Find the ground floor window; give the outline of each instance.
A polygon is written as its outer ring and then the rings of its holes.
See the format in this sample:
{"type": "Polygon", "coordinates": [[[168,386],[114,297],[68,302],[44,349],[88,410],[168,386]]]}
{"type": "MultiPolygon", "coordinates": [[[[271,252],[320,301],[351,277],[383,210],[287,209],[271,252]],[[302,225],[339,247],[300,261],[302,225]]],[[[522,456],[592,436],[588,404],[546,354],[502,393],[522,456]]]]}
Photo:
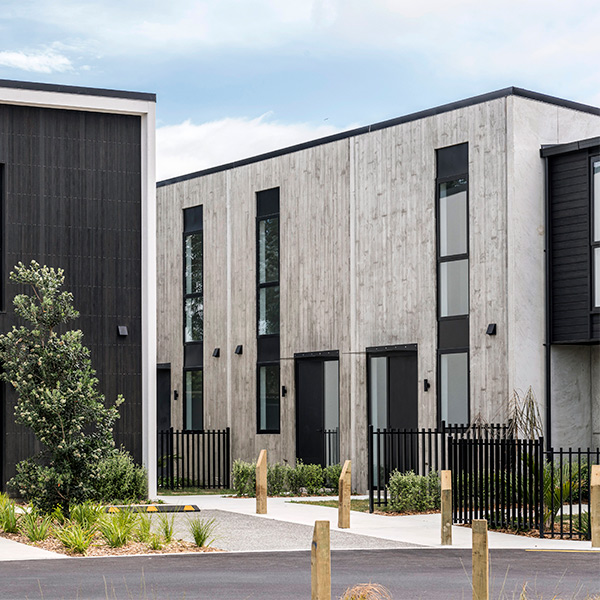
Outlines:
{"type": "Polygon", "coordinates": [[[258,370],[258,395],[259,399],[258,410],[258,433],[279,433],[280,427],[280,397],[279,393],[280,383],[280,368],[279,364],[271,364],[269,365],[259,365],[258,370]]]}
{"type": "Polygon", "coordinates": [[[448,424],[469,424],[469,395],[468,352],[454,352],[440,354],[440,389],[441,419],[448,424]]]}
{"type": "Polygon", "coordinates": [[[185,387],[184,410],[184,428],[187,430],[203,430],[203,369],[185,370],[185,387]]]}

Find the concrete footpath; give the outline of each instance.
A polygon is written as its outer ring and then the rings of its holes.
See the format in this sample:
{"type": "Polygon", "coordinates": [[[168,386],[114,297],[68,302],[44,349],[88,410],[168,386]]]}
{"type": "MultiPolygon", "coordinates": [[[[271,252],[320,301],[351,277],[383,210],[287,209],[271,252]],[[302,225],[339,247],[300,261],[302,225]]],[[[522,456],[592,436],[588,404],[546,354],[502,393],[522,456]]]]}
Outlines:
{"type": "MultiPolygon", "coordinates": [[[[471,547],[471,528],[453,526],[453,546],[440,546],[440,515],[387,516],[351,511],[351,529],[337,529],[337,509],[333,508],[289,502],[295,498],[269,498],[267,515],[256,515],[256,500],[249,498],[224,497],[215,495],[194,496],[170,496],[158,497],[166,503],[183,505],[194,504],[200,508],[200,513],[175,513],[176,537],[192,540],[187,527],[187,519],[198,517],[215,520],[215,546],[232,552],[252,552],[309,550],[315,520],[329,520],[331,529],[331,550],[385,549],[400,548],[439,548],[446,549],[471,547]]],[[[544,551],[591,551],[590,541],[578,541],[547,539],[489,532],[489,549],[524,549],[544,551]]],[[[0,560],[14,560],[60,558],[65,556],[0,538],[0,560]]]]}

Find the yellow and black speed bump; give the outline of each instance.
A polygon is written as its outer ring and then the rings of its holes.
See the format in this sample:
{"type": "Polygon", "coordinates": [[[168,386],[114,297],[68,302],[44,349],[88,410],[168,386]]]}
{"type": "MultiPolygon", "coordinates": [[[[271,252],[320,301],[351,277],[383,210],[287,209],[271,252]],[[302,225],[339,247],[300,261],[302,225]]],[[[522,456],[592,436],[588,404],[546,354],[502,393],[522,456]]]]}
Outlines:
{"type": "Polygon", "coordinates": [[[105,508],[105,512],[112,513],[127,511],[145,513],[167,513],[190,512],[200,512],[198,505],[175,505],[163,504],[161,505],[118,505],[108,506],[105,508]]]}

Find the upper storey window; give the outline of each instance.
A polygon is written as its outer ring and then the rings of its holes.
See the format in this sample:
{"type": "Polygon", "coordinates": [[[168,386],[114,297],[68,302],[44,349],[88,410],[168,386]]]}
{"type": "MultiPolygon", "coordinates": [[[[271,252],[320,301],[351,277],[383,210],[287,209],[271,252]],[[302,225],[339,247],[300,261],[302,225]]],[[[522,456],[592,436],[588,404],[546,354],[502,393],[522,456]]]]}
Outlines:
{"type": "Polygon", "coordinates": [[[185,326],[184,343],[203,341],[203,324],[204,320],[203,303],[203,241],[202,218],[202,206],[184,210],[184,308],[185,326]]]}

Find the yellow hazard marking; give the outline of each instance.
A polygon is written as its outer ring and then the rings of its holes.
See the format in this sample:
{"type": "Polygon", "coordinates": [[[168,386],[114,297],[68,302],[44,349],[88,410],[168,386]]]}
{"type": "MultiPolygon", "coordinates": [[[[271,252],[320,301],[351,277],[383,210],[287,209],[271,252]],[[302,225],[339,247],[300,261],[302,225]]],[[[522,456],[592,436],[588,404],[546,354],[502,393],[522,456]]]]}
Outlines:
{"type": "Polygon", "coordinates": [[[148,506],[147,508],[147,512],[158,512],[158,508],[155,506],[148,506]]]}
{"type": "Polygon", "coordinates": [[[108,509],[109,514],[110,513],[115,513],[120,511],[120,509],[116,507],[112,506],[108,509]]]}
{"type": "Polygon", "coordinates": [[[189,505],[185,505],[183,509],[185,511],[193,511],[195,510],[193,506],[189,505]]]}
{"type": "Polygon", "coordinates": [[[548,552],[571,553],[596,553],[600,552],[600,550],[589,550],[567,549],[526,549],[526,551],[544,552],[548,552]]]}

